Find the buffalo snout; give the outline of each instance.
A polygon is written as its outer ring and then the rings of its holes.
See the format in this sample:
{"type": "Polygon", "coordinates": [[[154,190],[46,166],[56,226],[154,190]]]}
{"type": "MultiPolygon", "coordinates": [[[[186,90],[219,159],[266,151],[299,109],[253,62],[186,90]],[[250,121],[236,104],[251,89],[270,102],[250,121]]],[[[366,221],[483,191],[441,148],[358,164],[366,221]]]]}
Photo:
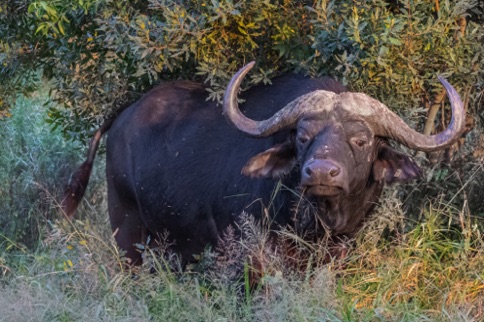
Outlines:
{"type": "Polygon", "coordinates": [[[341,193],[342,191],[346,191],[347,184],[345,183],[347,180],[345,174],[341,165],[334,161],[322,159],[314,159],[305,163],[302,170],[301,184],[303,188],[306,188],[307,193],[318,195],[333,195],[341,193]]]}

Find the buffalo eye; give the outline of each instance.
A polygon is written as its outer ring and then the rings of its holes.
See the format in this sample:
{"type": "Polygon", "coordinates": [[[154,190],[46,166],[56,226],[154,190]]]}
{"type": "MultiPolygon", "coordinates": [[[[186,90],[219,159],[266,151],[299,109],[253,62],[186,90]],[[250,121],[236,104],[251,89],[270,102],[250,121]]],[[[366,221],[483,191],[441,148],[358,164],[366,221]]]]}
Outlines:
{"type": "Polygon", "coordinates": [[[304,144],[308,142],[309,141],[309,137],[305,135],[298,135],[297,138],[298,142],[302,144],[304,144]]]}
{"type": "Polygon", "coordinates": [[[364,147],[362,146],[366,145],[367,141],[363,139],[359,138],[356,138],[352,140],[355,145],[359,147],[364,147]]]}

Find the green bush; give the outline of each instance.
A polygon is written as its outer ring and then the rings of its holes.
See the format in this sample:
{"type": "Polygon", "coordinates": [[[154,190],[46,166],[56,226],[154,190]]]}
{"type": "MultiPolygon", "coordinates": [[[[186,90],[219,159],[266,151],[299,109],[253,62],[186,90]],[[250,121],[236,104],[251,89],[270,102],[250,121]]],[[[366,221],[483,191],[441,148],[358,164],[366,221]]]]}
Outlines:
{"type": "MultiPolygon", "coordinates": [[[[256,60],[258,64],[247,85],[264,82],[281,73],[296,71],[316,75],[332,75],[348,84],[352,89],[368,93],[406,114],[436,105],[441,91],[436,75],[441,74],[447,77],[469,103],[469,111],[476,115],[482,108],[477,97],[483,90],[483,73],[480,65],[484,57],[483,3],[473,0],[445,1],[410,0],[394,1],[318,1],[190,0],[185,1],[165,0],[136,1],[90,0],[8,0],[1,8],[0,39],[0,81],[5,89],[27,90],[22,82],[32,74],[26,71],[43,67],[43,77],[53,81],[53,97],[66,108],[53,108],[50,120],[70,137],[84,136],[87,130],[126,101],[131,101],[158,82],[180,78],[198,80],[209,84],[209,98],[219,100],[231,75],[248,61],[256,60]]],[[[427,132],[432,129],[433,122],[429,122],[427,132]]]]}
{"type": "Polygon", "coordinates": [[[9,240],[12,244],[24,244],[30,246],[38,242],[40,232],[46,225],[46,221],[55,216],[56,201],[70,173],[80,158],[79,144],[66,143],[60,131],[51,131],[46,125],[45,120],[48,116],[46,109],[42,104],[47,100],[47,96],[38,94],[32,99],[27,99],[23,96],[18,97],[15,105],[12,109],[13,116],[0,121],[0,183],[0,241],[9,240]]]}

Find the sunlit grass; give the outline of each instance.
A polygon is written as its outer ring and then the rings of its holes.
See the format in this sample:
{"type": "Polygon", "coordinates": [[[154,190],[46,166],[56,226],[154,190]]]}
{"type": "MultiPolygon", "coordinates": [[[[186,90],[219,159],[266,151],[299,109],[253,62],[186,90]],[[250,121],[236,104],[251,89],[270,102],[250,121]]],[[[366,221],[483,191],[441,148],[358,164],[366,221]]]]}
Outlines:
{"type": "MultiPolygon", "coordinates": [[[[325,265],[318,265],[303,273],[282,268],[284,254],[266,252],[266,274],[258,287],[249,294],[244,294],[245,274],[226,279],[223,275],[230,276],[232,267],[220,265],[210,260],[202,270],[195,269],[182,273],[168,270],[166,260],[147,250],[146,257],[149,263],[133,272],[126,271],[123,260],[105,223],[94,225],[85,221],[59,221],[51,227],[41,245],[34,251],[9,252],[3,262],[4,275],[1,290],[2,294],[11,294],[0,299],[0,310],[14,304],[12,298],[16,298],[15,305],[26,308],[4,312],[14,320],[22,320],[23,314],[29,310],[39,321],[91,319],[110,320],[151,319],[177,321],[319,321],[393,321],[397,320],[410,321],[477,321],[483,317],[482,306],[484,298],[484,241],[477,226],[471,225],[465,233],[458,227],[447,227],[447,213],[434,204],[426,211],[424,220],[405,232],[397,233],[388,238],[379,237],[358,239],[348,258],[325,265]]],[[[379,233],[370,225],[361,233],[366,236],[379,233]]],[[[254,245],[252,240],[245,245],[254,245]]]]}
{"type": "MultiPolygon", "coordinates": [[[[405,311],[422,312],[438,320],[444,318],[446,313],[463,310],[469,314],[465,320],[475,320],[470,317],[483,317],[482,306],[484,299],[484,241],[479,227],[469,222],[463,227],[450,226],[448,207],[444,205],[431,205],[424,213],[425,219],[418,223],[407,232],[397,234],[386,241],[380,241],[377,245],[363,246],[359,249],[369,249],[364,253],[358,252],[350,259],[346,268],[342,273],[341,291],[345,293],[347,302],[364,311],[379,308],[382,313],[401,310],[405,311]]],[[[370,230],[361,234],[372,234],[370,230]]]]}

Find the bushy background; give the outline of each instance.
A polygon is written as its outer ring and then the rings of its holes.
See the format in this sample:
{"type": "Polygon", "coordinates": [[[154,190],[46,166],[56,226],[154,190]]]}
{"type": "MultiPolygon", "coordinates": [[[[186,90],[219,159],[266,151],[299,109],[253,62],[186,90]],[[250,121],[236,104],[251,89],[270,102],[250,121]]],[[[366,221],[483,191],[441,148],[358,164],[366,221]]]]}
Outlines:
{"type": "Polygon", "coordinates": [[[289,72],[334,76],[352,89],[368,93],[406,115],[434,108],[425,132],[431,133],[443,93],[435,75],[444,75],[459,91],[468,105],[469,111],[474,117],[482,108],[483,75],[482,62],[484,57],[483,3],[476,0],[442,1],[417,0],[389,1],[308,1],[160,0],[7,0],[0,4],[0,28],[1,104],[5,112],[9,101],[4,99],[18,92],[30,92],[35,84],[31,81],[41,77],[52,81],[52,96],[62,105],[52,109],[48,120],[62,128],[69,137],[84,136],[88,130],[126,101],[131,101],[158,82],[180,78],[202,81],[210,86],[209,98],[219,100],[232,74],[249,61],[257,60],[257,68],[251,74],[249,85],[265,82],[279,74],[289,72]]]}
{"type": "MultiPolygon", "coordinates": [[[[484,319],[484,247],[482,222],[484,215],[483,127],[484,115],[484,4],[480,1],[347,1],[324,1],[76,0],[5,0],[0,3],[0,295],[0,320],[65,321],[79,320],[282,321],[398,321],[475,321],[484,319]],[[312,263],[305,272],[291,272],[285,255],[267,247],[267,232],[248,222],[244,241],[227,240],[222,246],[233,257],[222,260],[209,252],[198,267],[186,273],[171,273],[163,260],[146,250],[147,265],[134,275],[124,272],[123,259],[113,241],[107,220],[102,156],[98,158],[88,192],[74,222],[61,221],[55,211],[65,182],[85,151],[85,142],[94,129],[120,106],[135,99],[159,82],[182,78],[207,83],[207,99],[219,100],[232,74],[251,59],[258,63],[244,87],[266,82],[282,73],[298,72],[314,76],[331,75],[352,88],[378,98],[400,114],[410,125],[426,134],[441,130],[449,120],[444,93],[435,75],[443,75],[459,90],[468,111],[467,132],[459,144],[443,153],[415,156],[425,169],[425,178],[413,184],[387,189],[375,216],[356,238],[348,258],[321,265],[325,245],[300,244],[303,250],[313,252],[312,263]],[[261,257],[265,275],[257,289],[247,293],[250,257],[261,257]],[[154,266],[158,273],[149,275],[154,266]]],[[[297,238],[289,232],[283,232],[283,238],[297,238]]]]}

